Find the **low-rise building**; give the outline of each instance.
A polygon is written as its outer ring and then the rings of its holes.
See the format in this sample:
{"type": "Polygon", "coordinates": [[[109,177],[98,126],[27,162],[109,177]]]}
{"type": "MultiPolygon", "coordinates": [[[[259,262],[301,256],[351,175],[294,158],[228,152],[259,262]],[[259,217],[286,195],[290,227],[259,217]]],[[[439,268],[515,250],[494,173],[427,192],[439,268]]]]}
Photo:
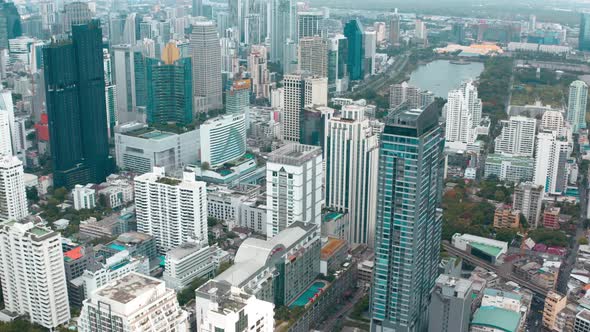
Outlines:
{"type": "Polygon", "coordinates": [[[546,297],[543,312],[543,316],[542,323],[544,327],[552,331],[556,331],[557,326],[556,325],[557,318],[559,313],[566,307],[567,303],[567,297],[561,295],[553,291],[549,291],[546,297]]]}
{"type": "Polygon", "coordinates": [[[320,252],[320,272],[325,275],[328,275],[330,271],[333,271],[342,265],[343,262],[347,259],[349,247],[346,240],[335,238],[328,238],[326,242],[323,245],[320,252]]]}
{"type": "Polygon", "coordinates": [[[574,323],[574,328],[573,332],[590,332],[590,310],[586,309],[583,309],[576,315],[574,323]]]}
{"type": "Polygon", "coordinates": [[[503,181],[518,183],[524,181],[532,181],[534,174],[534,168],[535,162],[533,158],[498,154],[493,154],[486,156],[484,176],[486,178],[492,175],[503,181]]]}
{"type": "Polygon", "coordinates": [[[501,255],[506,254],[509,245],[505,242],[467,234],[460,234],[458,233],[453,235],[452,240],[452,245],[456,248],[465,251],[494,263],[501,255]]]}
{"type": "Polygon", "coordinates": [[[211,247],[192,242],[187,242],[176,248],[172,249],[166,253],[165,264],[165,269],[163,279],[166,283],[167,287],[177,290],[185,288],[194,280],[198,278],[204,278],[211,277],[216,269],[213,260],[213,253],[216,247],[211,247]]]}
{"type": "Polygon", "coordinates": [[[144,256],[151,260],[157,258],[157,252],[155,239],[148,234],[136,232],[125,232],[127,233],[120,234],[117,239],[106,244],[98,246],[97,253],[105,259],[109,258],[118,253],[124,250],[127,250],[131,256],[144,256]]]}
{"type": "Polygon", "coordinates": [[[494,228],[518,228],[520,224],[520,211],[504,206],[499,206],[495,211],[493,224],[494,228]]]}
{"type": "Polygon", "coordinates": [[[85,301],[78,323],[78,331],[83,332],[108,331],[130,332],[139,331],[151,332],[162,331],[189,332],[188,314],[180,308],[174,290],[166,288],[164,282],[147,276],[132,272],[107,284],[95,292],[85,301]]]}
{"type": "Polygon", "coordinates": [[[96,205],[96,192],[93,184],[87,184],[86,186],[76,185],[72,192],[73,199],[74,203],[74,207],[76,210],[87,209],[94,209],[96,205]]]}
{"type": "Polygon", "coordinates": [[[97,221],[94,217],[80,223],[80,235],[85,237],[96,238],[104,238],[106,237],[111,238],[119,235],[127,231],[129,222],[136,217],[131,213],[127,213],[122,215],[113,215],[97,221]]]}
{"type": "Polygon", "coordinates": [[[471,323],[471,332],[518,332],[521,324],[521,317],[518,313],[514,311],[492,306],[483,306],[476,310],[471,323]]]}
{"type": "Polygon", "coordinates": [[[543,225],[545,228],[552,229],[559,229],[560,225],[559,223],[560,213],[560,208],[558,207],[549,207],[544,210],[543,215],[543,225]]]}

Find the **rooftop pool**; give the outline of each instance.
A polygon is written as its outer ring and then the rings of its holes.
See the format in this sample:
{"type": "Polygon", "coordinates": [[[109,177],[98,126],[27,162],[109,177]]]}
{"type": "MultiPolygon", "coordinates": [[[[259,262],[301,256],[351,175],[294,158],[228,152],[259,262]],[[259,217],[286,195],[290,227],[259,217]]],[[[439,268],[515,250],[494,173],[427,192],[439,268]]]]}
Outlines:
{"type": "Polygon", "coordinates": [[[319,294],[320,290],[326,287],[327,283],[323,281],[315,281],[314,283],[310,285],[308,289],[306,290],[290,304],[289,308],[299,307],[304,306],[311,301],[311,299],[315,296],[313,295],[319,294]]]}

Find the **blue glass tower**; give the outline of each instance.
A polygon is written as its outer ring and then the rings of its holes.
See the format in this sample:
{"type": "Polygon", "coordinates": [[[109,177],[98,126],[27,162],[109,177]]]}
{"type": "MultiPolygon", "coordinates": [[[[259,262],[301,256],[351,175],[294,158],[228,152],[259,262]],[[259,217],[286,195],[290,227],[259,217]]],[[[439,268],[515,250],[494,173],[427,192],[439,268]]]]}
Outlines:
{"type": "Polygon", "coordinates": [[[359,21],[357,20],[351,20],[344,26],[344,35],[346,36],[348,44],[348,60],[347,62],[349,74],[351,80],[362,80],[364,77],[364,70],[363,66],[364,58],[363,29],[359,21]]]}
{"type": "Polygon", "coordinates": [[[581,16],[580,26],[579,39],[579,50],[584,51],[590,51],[590,13],[582,13],[581,16]]]}
{"type": "Polygon", "coordinates": [[[429,298],[437,277],[438,271],[442,216],[438,209],[440,201],[442,186],[444,140],[441,126],[438,122],[439,111],[432,105],[425,110],[401,110],[389,115],[380,145],[375,254],[375,264],[371,303],[371,331],[421,332],[427,330],[429,298]]]}
{"type": "Polygon", "coordinates": [[[163,124],[169,122],[174,122],[180,125],[188,125],[193,121],[192,73],[191,58],[181,58],[170,64],[166,64],[163,60],[149,58],[145,60],[147,69],[146,73],[147,85],[147,120],[148,124],[163,124]]]}

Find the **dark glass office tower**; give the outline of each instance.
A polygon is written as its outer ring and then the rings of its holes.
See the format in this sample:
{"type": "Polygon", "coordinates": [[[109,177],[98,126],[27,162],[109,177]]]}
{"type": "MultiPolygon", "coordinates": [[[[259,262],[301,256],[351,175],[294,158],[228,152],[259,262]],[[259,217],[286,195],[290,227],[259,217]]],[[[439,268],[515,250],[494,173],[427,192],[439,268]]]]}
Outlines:
{"type": "Polygon", "coordinates": [[[426,110],[399,110],[388,117],[380,144],[378,180],[374,278],[372,288],[371,311],[371,331],[421,332],[427,330],[429,298],[438,274],[438,270],[442,216],[439,209],[442,185],[444,139],[441,126],[438,122],[439,112],[432,103],[426,110]]]}
{"type": "Polygon", "coordinates": [[[0,0],[0,48],[8,49],[8,40],[18,37],[22,35],[22,30],[21,19],[17,9],[13,2],[7,2],[3,0],[0,0]]]}
{"type": "Polygon", "coordinates": [[[579,39],[579,50],[584,51],[590,51],[590,13],[582,13],[581,16],[580,26],[579,39]]]}
{"type": "Polygon", "coordinates": [[[182,58],[178,59],[172,63],[166,64],[163,60],[148,58],[146,61],[147,73],[146,71],[147,85],[147,120],[148,124],[160,124],[170,122],[174,122],[181,125],[186,125],[191,123],[193,119],[192,74],[191,58],[182,58]]]}
{"type": "Polygon", "coordinates": [[[101,183],[112,170],[112,160],[109,156],[106,110],[103,59],[102,31],[99,20],[94,20],[86,24],[73,26],[71,39],[55,41],[44,49],[44,63],[45,83],[52,159],[54,172],[54,187],[71,187],[76,184],[101,183]]]}
{"type": "Polygon", "coordinates": [[[348,60],[347,62],[349,74],[351,80],[362,80],[364,77],[364,71],[363,67],[364,57],[363,28],[358,20],[351,20],[344,26],[344,34],[347,39],[348,45],[348,60]]]}

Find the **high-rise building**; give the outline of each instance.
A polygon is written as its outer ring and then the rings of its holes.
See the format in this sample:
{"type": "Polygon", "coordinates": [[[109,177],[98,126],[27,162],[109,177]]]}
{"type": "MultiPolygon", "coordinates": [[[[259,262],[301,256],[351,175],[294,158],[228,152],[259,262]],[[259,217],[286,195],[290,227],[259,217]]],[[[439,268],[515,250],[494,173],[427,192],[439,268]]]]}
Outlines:
{"type": "Polygon", "coordinates": [[[203,10],[203,1],[201,0],[192,0],[192,4],[191,13],[193,17],[197,17],[202,16],[204,15],[203,10]]]}
{"type": "Polygon", "coordinates": [[[355,105],[348,105],[343,107],[338,117],[334,117],[329,120],[324,146],[324,159],[326,164],[325,177],[325,197],[326,207],[339,211],[348,213],[350,219],[349,232],[350,236],[347,240],[351,243],[363,243],[372,247],[374,244],[376,196],[377,191],[376,184],[378,168],[379,147],[378,136],[374,133],[369,121],[365,116],[366,107],[355,105]]]}
{"type": "Polygon", "coordinates": [[[347,64],[348,58],[347,51],[348,53],[347,39],[342,35],[337,35],[329,38],[328,63],[328,88],[331,93],[340,93],[348,90],[348,73],[347,64]]]}
{"type": "Polygon", "coordinates": [[[8,112],[4,112],[0,110],[0,156],[12,156],[12,142],[10,126],[10,120],[8,112]]]}
{"type": "Polygon", "coordinates": [[[468,144],[473,142],[476,138],[473,128],[477,127],[481,121],[482,103],[478,96],[477,89],[470,80],[462,84],[459,89],[449,91],[447,104],[445,106],[446,111],[445,113],[446,119],[445,138],[447,142],[459,142],[463,144],[468,144]]]}
{"type": "Polygon", "coordinates": [[[188,242],[167,252],[165,257],[165,269],[163,278],[167,286],[176,290],[181,290],[190,285],[191,282],[198,278],[209,278],[214,274],[215,268],[213,257],[216,249],[219,250],[218,247],[211,247],[193,242],[188,242]]]}
{"type": "Polygon", "coordinates": [[[22,35],[22,24],[20,15],[16,6],[14,2],[2,1],[0,4],[0,49],[8,49],[9,44],[9,39],[17,38],[22,35]]]}
{"type": "Polygon", "coordinates": [[[418,19],[415,22],[415,37],[419,39],[423,39],[423,40],[427,39],[427,29],[425,24],[422,20],[418,19]]]}
{"type": "Polygon", "coordinates": [[[207,215],[206,184],[195,180],[195,174],[186,172],[182,180],[164,176],[164,168],[154,167],[153,172],[135,177],[135,193],[137,228],[139,232],[149,234],[155,238],[159,253],[163,253],[184,243],[191,241],[200,241],[207,244],[207,215]]]}
{"type": "Polygon", "coordinates": [[[134,272],[132,272],[113,281],[92,293],[89,298],[85,300],[80,315],[78,327],[81,332],[104,331],[118,331],[122,332],[145,331],[166,331],[189,332],[188,314],[180,308],[175,291],[166,287],[163,281],[134,272]]]}
{"type": "Polygon", "coordinates": [[[429,319],[428,332],[469,332],[469,328],[472,300],[472,281],[443,274],[437,278],[430,305],[429,312],[429,319]]]}
{"type": "Polygon", "coordinates": [[[401,19],[399,15],[396,13],[391,17],[390,21],[389,30],[389,41],[391,45],[396,46],[394,45],[399,45],[400,41],[400,23],[401,19]]]}
{"type": "Polygon", "coordinates": [[[108,49],[103,49],[103,62],[105,82],[105,100],[108,130],[109,137],[112,137],[114,134],[114,129],[118,122],[117,102],[116,91],[116,85],[115,85],[111,55],[108,49]]]}
{"type": "Polygon", "coordinates": [[[14,222],[10,222],[0,225],[0,261],[2,268],[0,274],[5,311],[12,313],[16,316],[26,316],[31,322],[52,330],[56,329],[59,325],[67,323],[70,319],[70,312],[61,244],[61,235],[48,229],[36,226],[31,222],[22,223],[14,222]]]}
{"type": "Polygon", "coordinates": [[[166,57],[170,52],[165,52],[162,60],[150,58],[146,60],[147,96],[147,124],[162,124],[173,122],[179,125],[186,125],[191,123],[193,119],[192,71],[191,58],[181,58],[177,46],[170,42],[166,47],[165,51],[172,47],[177,50],[176,56],[166,57]]]}
{"type": "Polygon", "coordinates": [[[223,105],[222,100],[221,61],[221,52],[220,43],[215,24],[211,21],[197,21],[192,27],[190,38],[192,60],[194,107],[197,111],[202,112],[217,109],[222,109],[223,105]]]}
{"type": "Polygon", "coordinates": [[[554,194],[558,194],[562,192],[566,189],[567,181],[567,171],[566,167],[567,159],[571,150],[570,142],[558,136],[554,133],[539,133],[537,136],[537,145],[535,159],[535,173],[533,182],[544,187],[546,193],[554,194]]]}
{"type": "Polygon", "coordinates": [[[565,126],[564,121],[563,113],[559,111],[552,110],[548,110],[543,113],[541,121],[541,126],[540,130],[548,132],[555,132],[560,133],[565,126]]]}
{"type": "Polygon", "coordinates": [[[298,37],[297,26],[297,4],[295,0],[269,0],[270,4],[270,31],[269,35],[270,39],[270,62],[280,63],[285,59],[283,55],[285,43],[289,40],[295,41],[298,37]]]}
{"type": "Polygon", "coordinates": [[[270,90],[271,86],[270,71],[268,68],[268,55],[267,48],[262,45],[252,45],[248,59],[248,68],[250,72],[252,80],[252,92],[257,99],[261,98],[268,99],[270,98],[270,90]]]}
{"type": "Polygon", "coordinates": [[[323,167],[322,158],[322,151],[320,147],[291,143],[274,151],[269,155],[266,169],[267,189],[267,237],[271,238],[297,221],[309,224],[321,225],[321,210],[323,202],[322,189],[322,172],[323,167]]]}
{"type": "Polygon", "coordinates": [[[523,156],[532,157],[534,153],[536,126],[536,119],[523,116],[511,116],[509,120],[502,120],[500,123],[502,127],[502,132],[495,140],[495,153],[499,153],[523,156]]]}
{"type": "Polygon", "coordinates": [[[411,109],[420,108],[421,103],[420,98],[420,89],[414,86],[409,85],[406,81],[398,84],[394,84],[390,86],[390,110],[400,106],[402,103],[407,102],[406,106],[411,109]]]}
{"type": "Polygon", "coordinates": [[[251,80],[247,79],[237,79],[233,81],[230,89],[226,93],[226,104],[225,106],[227,114],[246,114],[249,112],[250,104],[251,89],[252,85],[251,80]]]}
{"type": "Polygon", "coordinates": [[[3,156],[0,156],[0,221],[13,221],[25,218],[28,214],[28,207],[26,195],[26,191],[24,181],[24,174],[22,162],[18,158],[11,155],[7,155],[3,156]]]}
{"type": "Polygon", "coordinates": [[[248,330],[252,325],[254,330],[261,332],[274,332],[274,306],[272,302],[262,301],[251,294],[231,285],[230,283],[223,281],[210,280],[196,291],[196,318],[198,331],[241,331],[248,330]]]}
{"type": "Polygon", "coordinates": [[[377,40],[376,31],[371,27],[363,31],[363,36],[364,58],[365,63],[363,66],[365,69],[365,75],[374,75],[376,72],[375,64],[375,60],[377,48],[377,40]]]}
{"type": "Polygon", "coordinates": [[[579,41],[579,47],[578,45],[579,50],[584,51],[590,51],[590,13],[581,13],[580,18],[581,16],[580,24],[579,41]]]}
{"type": "Polygon", "coordinates": [[[54,180],[54,187],[71,187],[76,184],[102,183],[112,170],[112,161],[109,154],[105,92],[105,83],[103,59],[102,30],[98,19],[86,24],[73,26],[72,39],[53,43],[45,48],[43,57],[44,63],[45,87],[49,120],[50,141],[54,180]]]}
{"type": "Polygon", "coordinates": [[[328,77],[328,41],[321,37],[318,36],[314,37],[305,37],[299,40],[298,58],[299,71],[305,71],[313,75],[321,77],[328,77]]]}
{"type": "Polygon", "coordinates": [[[308,37],[322,36],[322,24],[323,16],[322,12],[297,12],[297,30],[298,34],[297,36],[298,40],[308,37]]]}
{"type": "Polygon", "coordinates": [[[12,94],[10,90],[0,91],[0,137],[4,138],[0,142],[0,155],[18,155],[20,149],[18,145],[19,137],[14,111],[14,106],[12,98],[12,94]]]}
{"type": "Polygon", "coordinates": [[[375,22],[373,26],[376,32],[376,38],[377,44],[382,44],[386,39],[386,23],[384,22],[375,22]]]}
{"type": "Polygon", "coordinates": [[[72,31],[72,26],[81,24],[85,24],[89,23],[92,18],[93,14],[90,10],[88,3],[76,1],[64,5],[64,9],[62,17],[62,22],[63,26],[62,31],[67,33],[72,31]]]}
{"type": "Polygon", "coordinates": [[[132,121],[143,121],[140,108],[145,107],[147,100],[147,83],[145,77],[146,67],[145,63],[146,59],[140,46],[124,45],[117,45],[112,47],[113,52],[115,83],[116,81],[116,93],[117,115],[121,123],[132,121]]]}
{"type": "Polygon", "coordinates": [[[328,93],[327,82],[327,78],[312,76],[306,73],[296,73],[283,76],[284,93],[283,112],[283,118],[281,118],[283,139],[292,142],[300,142],[301,132],[301,115],[306,107],[311,106],[327,106],[327,97],[328,93]]]}
{"type": "Polygon", "coordinates": [[[422,331],[427,328],[429,299],[438,275],[439,254],[442,220],[442,214],[438,208],[442,192],[444,139],[442,128],[438,121],[439,114],[434,104],[423,110],[399,110],[391,115],[381,135],[377,199],[377,208],[375,252],[376,257],[372,289],[371,331],[393,330],[398,331],[422,331]]]}
{"type": "Polygon", "coordinates": [[[365,71],[363,67],[364,61],[364,55],[363,28],[358,20],[350,20],[344,27],[344,34],[348,41],[348,62],[347,60],[349,76],[351,80],[363,80],[365,71]]]}
{"type": "Polygon", "coordinates": [[[538,186],[531,182],[521,182],[514,188],[513,203],[513,209],[519,209],[531,227],[536,228],[540,219],[543,198],[544,196],[544,191],[543,186],[538,186]]]}
{"type": "Polygon", "coordinates": [[[246,153],[246,115],[243,113],[229,114],[210,119],[201,125],[199,130],[201,151],[201,164],[207,163],[211,167],[217,167],[240,158],[246,153]]]}
{"type": "Polygon", "coordinates": [[[335,110],[332,108],[324,106],[317,107],[306,107],[302,114],[300,144],[312,145],[324,147],[325,137],[328,130],[328,121],[334,116],[335,110]]]}
{"type": "Polygon", "coordinates": [[[583,81],[577,80],[570,84],[568,101],[567,120],[571,124],[573,133],[577,133],[579,129],[583,129],[586,128],[586,115],[587,107],[588,89],[588,85],[583,81]]]}

